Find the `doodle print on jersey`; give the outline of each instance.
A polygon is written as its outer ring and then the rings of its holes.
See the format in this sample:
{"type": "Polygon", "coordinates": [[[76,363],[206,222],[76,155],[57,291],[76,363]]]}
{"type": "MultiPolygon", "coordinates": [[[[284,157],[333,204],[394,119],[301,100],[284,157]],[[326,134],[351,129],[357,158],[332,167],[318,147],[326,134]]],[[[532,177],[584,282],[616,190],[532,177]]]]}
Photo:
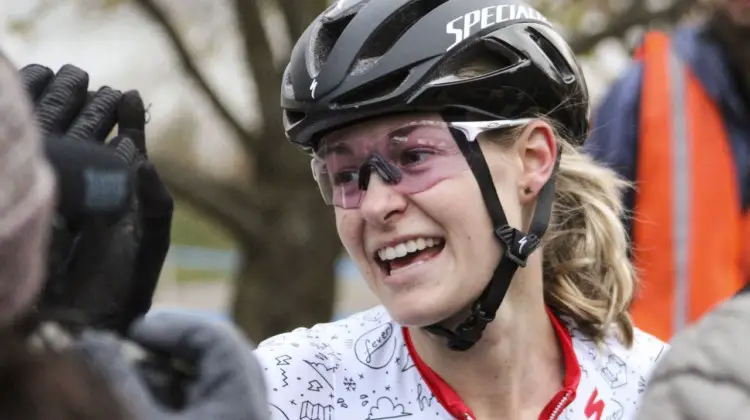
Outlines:
{"type": "Polygon", "coordinates": [[[638,393],[639,395],[644,393],[646,389],[647,383],[646,379],[642,376],[640,376],[638,383],[638,393]]]}
{"type": "Polygon", "coordinates": [[[405,372],[415,367],[414,361],[409,353],[408,348],[405,343],[401,347],[398,358],[396,360],[397,365],[401,366],[401,372],[405,372]]]}
{"type": "MultiPolygon", "coordinates": [[[[276,336],[261,343],[255,353],[264,370],[272,420],[370,420],[411,419],[446,420],[454,418],[437,399],[417,368],[418,358],[410,353],[400,326],[389,319],[385,310],[379,307],[346,319],[276,336]]],[[[633,351],[610,339],[599,347],[573,327],[571,336],[576,363],[582,370],[575,398],[563,410],[559,419],[570,420],[631,420],[635,417],[638,401],[649,378],[651,367],[664,349],[664,344],[638,330],[633,351]]]]}
{"type": "Polygon", "coordinates": [[[413,414],[406,412],[404,406],[401,404],[395,404],[389,397],[382,397],[377,400],[375,405],[370,408],[369,415],[366,420],[383,420],[400,418],[410,416],[413,414]]]}
{"type": "Polygon", "coordinates": [[[304,401],[300,410],[300,414],[299,419],[302,420],[310,419],[311,420],[332,420],[333,416],[333,411],[334,409],[332,405],[328,405],[324,406],[318,403],[314,403],[310,401],[304,401]]]}
{"type": "Polygon", "coordinates": [[[424,411],[426,408],[431,407],[435,400],[434,396],[430,391],[424,392],[425,388],[421,383],[417,385],[417,400],[421,411],[424,411]],[[425,394],[429,394],[429,398],[427,395],[425,394]]]}
{"type": "Polygon", "coordinates": [[[269,404],[270,412],[270,417],[275,419],[284,420],[292,420],[286,415],[287,414],[283,411],[277,406],[273,404],[269,404]]]}
{"type": "Polygon", "coordinates": [[[316,392],[320,392],[320,390],[324,388],[323,387],[317,379],[312,379],[314,380],[309,381],[307,390],[310,391],[316,392]]]}
{"type": "Polygon", "coordinates": [[[612,399],[609,403],[611,409],[611,413],[603,420],[622,420],[624,416],[624,409],[622,405],[616,400],[612,399]]]}
{"type": "Polygon", "coordinates": [[[613,390],[621,387],[627,385],[628,381],[627,372],[627,366],[624,361],[614,354],[609,354],[606,365],[601,371],[602,375],[613,390]]]}
{"type": "Polygon", "coordinates": [[[363,364],[373,369],[382,369],[391,361],[395,353],[396,347],[396,340],[394,334],[394,325],[390,323],[385,323],[361,335],[354,344],[355,354],[358,360],[363,364]]]}

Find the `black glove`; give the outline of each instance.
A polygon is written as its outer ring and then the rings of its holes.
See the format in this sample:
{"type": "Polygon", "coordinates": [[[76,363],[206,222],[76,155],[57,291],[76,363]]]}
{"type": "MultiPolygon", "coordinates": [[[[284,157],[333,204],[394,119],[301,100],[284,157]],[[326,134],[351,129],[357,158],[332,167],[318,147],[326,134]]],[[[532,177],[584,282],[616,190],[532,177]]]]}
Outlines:
{"type": "Polygon", "coordinates": [[[56,75],[50,68],[36,64],[32,64],[23,68],[20,73],[26,90],[31,97],[38,126],[43,136],[56,135],[69,139],[103,143],[117,122],[117,111],[122,93],[106,86],[95,92],[88,93],[89,78],[87,73],[73,65],[64,65],[56,75]]]}
{"type": "MultiPolygon", "coordinates": [[[[133,90],[124,94],[105,86],[96,92],[88,92],[88,74],[72,65],[63,66],[56,75],[50,69],[37,65],[29,65],[20,71],[26,87],[33,100],[40,130],[47,137],[60,137],[61,141],[87,141],[92,147],[107,148],[130,166],[136,183],[136,194],[130,198],[129,209],[125,216],[115,220],[91,216],[76,220],[58,218],[54,228],[54,236],[50,252],[50,270],[46,287],[39,301],[38,309],[43,317],[51,316],[68,327],[92,326],[124,332],[134,319],[148,311],[162,265],[168,251],[173,203],[172,198],[147,157],[145,141],[145,110],[139,94],[133,90]],[[117,123],[119,129],[117,137],[105,145],[105,140],[117,123]]],[[[107,183],[107,179],[94,181],[107,183]]]]}

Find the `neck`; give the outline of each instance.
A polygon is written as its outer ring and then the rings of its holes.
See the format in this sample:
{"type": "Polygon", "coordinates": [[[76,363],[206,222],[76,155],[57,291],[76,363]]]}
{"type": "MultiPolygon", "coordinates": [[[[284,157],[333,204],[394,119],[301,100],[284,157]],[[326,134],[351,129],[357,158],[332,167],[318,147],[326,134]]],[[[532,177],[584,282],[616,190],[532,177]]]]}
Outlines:
{"type": "MultiPolygon", "coordinates": [[[[557,337],[544,305],[541,290],[536,293],[529,293],[528,300],[521,296],[513,296],[513,284],[530,284],[523,277],[533,275],[531,267],[517,273],[508,294],[495,320],[488,325],[481,340],[466,352],[456,352],[447,348],[444,339],[430,334],[419,328],[409,328],[416,351],[425,363],[453,388],[478,418],[508,419],[537,418],[545,406],[561,388],[564,375],[562,367],[564,361],[557,337]]],[[[541,278],[541,266],[538,274],[541,278]]]]}

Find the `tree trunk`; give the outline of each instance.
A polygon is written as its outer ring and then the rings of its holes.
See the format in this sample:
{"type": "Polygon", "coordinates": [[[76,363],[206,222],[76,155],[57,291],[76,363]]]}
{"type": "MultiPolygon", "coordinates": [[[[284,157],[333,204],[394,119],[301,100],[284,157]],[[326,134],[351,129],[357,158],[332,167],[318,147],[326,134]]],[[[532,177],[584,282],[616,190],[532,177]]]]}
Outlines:
{"type": "Polygon", "coordinates": [[[331,320],[335,290],[335,262],[341,253],[342,248],[333,224],[333,209],[324,204],[314,183],[310,181],[302,185],[274,186],[281,194],[272,194],[263,211],[263,222],[265,232],[259,242],[241,244],[242,260],[240,270],[237,276],[233,307],[234,321],[257,343],[271,336],[304,326],[331,320]]]}

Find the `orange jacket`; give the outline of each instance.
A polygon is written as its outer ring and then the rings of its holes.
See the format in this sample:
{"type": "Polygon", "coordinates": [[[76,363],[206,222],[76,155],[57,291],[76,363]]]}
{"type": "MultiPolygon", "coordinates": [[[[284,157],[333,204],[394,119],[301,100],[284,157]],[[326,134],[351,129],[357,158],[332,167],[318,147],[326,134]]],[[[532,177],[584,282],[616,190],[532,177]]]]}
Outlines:
{"type": "MultiPolygon", "coordinates": [[[[664,33],[652,32],[647,34],[636,56],[642,69],[637,117],[637,145],[631,179],[635,180],[636,188],[632,203],[632,255],[641,281],[631,311],[637,326],[663,340],[669,340],[676,331],[700,317],[716,304],[733,295],[750,279],[750,247],[744,238],[750,239],[750,224],[743,216],[743,206],[735,156],[720,108],[693,71],[675,50],[672,39],[664,33]]],[[[595,123],[601,127],[609,122],[599,119],[595,123]]],[[[617,112],[617,107],[610,106],[610,111],[617,112]]]]}
{"type": "Polygon", "coordinates": [[[663,33],[652,33],[647,36],[640,52],[645,66],[641,103],[633,252],[641,281],[638,297],[631,310],[637,325],[663,339],[669,339],[676,330],[700,317],[717,303],[732,295],[742,287],[748,276],[742,265],[742,246],[746,225],[743,221],[734,159],[720,111],[695,77],[670,47],[670,39],[663,33]]]}

